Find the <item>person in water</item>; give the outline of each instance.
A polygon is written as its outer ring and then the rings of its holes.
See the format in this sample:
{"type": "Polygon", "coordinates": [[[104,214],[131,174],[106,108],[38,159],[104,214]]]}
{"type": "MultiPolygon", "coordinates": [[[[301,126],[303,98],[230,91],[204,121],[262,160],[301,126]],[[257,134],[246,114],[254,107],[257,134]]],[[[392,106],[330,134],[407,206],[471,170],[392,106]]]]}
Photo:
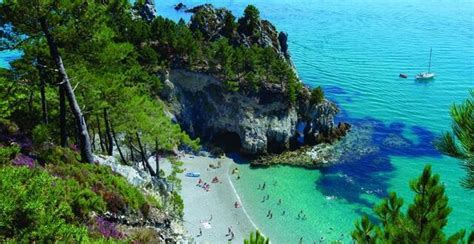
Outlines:
{"type": "Polygon", "coordinates": [[[278,201],[278,205],[281,205],[282,202],[280,198],[278,201]]]}
{"type": "Polygon", "coordinates": [[[264,190],[266,185],[266,182],[264,182],[262,188],[262,190],[264,190]]]}
{"type": "Polygon", "coordinates": [[[282,215],[283,216],[287,213],[285,212],[287,211],[283,210],[282,215]]]}

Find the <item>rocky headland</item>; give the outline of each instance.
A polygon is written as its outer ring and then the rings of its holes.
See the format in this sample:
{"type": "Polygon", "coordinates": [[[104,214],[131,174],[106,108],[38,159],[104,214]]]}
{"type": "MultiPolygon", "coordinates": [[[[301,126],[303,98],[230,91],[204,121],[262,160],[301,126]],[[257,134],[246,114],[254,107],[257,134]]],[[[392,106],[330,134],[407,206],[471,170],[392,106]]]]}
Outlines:
{"type": "MultiPolygon", "coordinates": [[[[200,138],[205,144],[217,146],[226,151],[239,152],[257,160],[252,161],[256,165],[267,165],[266,161],[277,161],[281,155],[295,154],[302,155],[301,151],[311,151],[316,144],[320,148],[327,148],[329,144],[343,137],[350,129],[350,125],[346,123],[335,124],[334,119],[340,110],[334,103],[326,99],[315,103],[311,101],[311,89],[303,86],[297,91],[297,102],[291,102],[288,96],[287,88],[284,84],[266,81],[256,90],[249,89],[229,90],[223,77],[211,70],[197,71],[175,67],[163,76],[165,86],[162,96],[169,104],[170,111],[176,120],[189,135],[200,138]]],[[[192,30],[200,32],[206,40],[211,42],[227,37],[230,43],[237,46],[270,48],[296,72],[288,48],[288,35],[277,30],[269,21],[260,19],[255,20],[242,18],[238,20],[239,25],[230,33],[226,25],[231,11],[223,8],[214,8],[210,3],[185,10],[193,14],[189,26],[192,30]],[[252,31],[248,31],[249,21],[254,27],[252,31]]],[[[320,166],[325,161],[323,156],[309,157],[286,157],[287,163],[312,167],[320,166]]]]}

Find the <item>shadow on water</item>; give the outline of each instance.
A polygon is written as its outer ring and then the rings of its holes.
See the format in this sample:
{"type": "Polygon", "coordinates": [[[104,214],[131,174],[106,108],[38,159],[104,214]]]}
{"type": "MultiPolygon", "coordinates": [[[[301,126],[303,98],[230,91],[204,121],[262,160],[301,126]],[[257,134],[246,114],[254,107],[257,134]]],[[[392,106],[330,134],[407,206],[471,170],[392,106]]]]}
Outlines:
{"type": "MultiPolygon", "coordinates": [[[[442,157],[433,145],[436,135],[425,128],[418,126],[409,127],[405,124],[401,122],[395,122],[386,124],[380,120],[370,117],[360,119],[350,118],[346,112],[341,111],[338,121],[347,121],[353,125],[352,132],[335,147],[340,154],[337,159],[337,164],[326,168],[321,169],[322,177],[316,181],[316,189],[327,196],[334,196],[340,199],[344,199],[351,204],[358,204],[368,207],[372,207],[374,203],[368,200],[364,196],[370,195],[380,198],[386,197],[390,179],[395,169],[390,160],[391,156],[418,157],[428,156],[431,157],[442,157]],[[408,129],[416,136],[417,140],[411,140],[402,133],[408,129]]],[[[341,90],[331,89],[340,94],[341,90]]]]}

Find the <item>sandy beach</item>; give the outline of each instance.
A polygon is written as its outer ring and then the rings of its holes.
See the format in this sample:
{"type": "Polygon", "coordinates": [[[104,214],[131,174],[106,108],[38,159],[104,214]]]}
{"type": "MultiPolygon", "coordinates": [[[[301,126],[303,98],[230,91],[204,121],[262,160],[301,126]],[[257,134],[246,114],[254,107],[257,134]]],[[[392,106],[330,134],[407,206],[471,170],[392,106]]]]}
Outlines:
{"type": "Polygon", "coordinates": [[[184,163],[183,167],[186,171],[178,176],[182,178],[182,188],[181,195],[184,201],[184,223],[185,227],[188,231],[190,237],[194,239],[195,243],[225,243],[229,242],[228,230],[229,226],[235,235],[231,243],[243,243],[244,238],[248,236],[250,232],[257,228],[245,210],[245,206],[240,201],[240,199],[232,183],[231,178],[237,176],[230,174],[235,164],[233,160],[229,158],[214,158],[198,156],[186,155],[180,159],[184,163]],[[199,178],[210,185],[210,190],[207,191],[201,187],[197,186],[199,178]],[[197,178],[184,176],[186,172],[198,172],[202,175],[197,178]],[[217,165],[221,161],[221,167],[214,169],[209,167],[210,164],[217,165]],[[219,179],[220,183],[210,183],[215,176],[219,179]],[[239,208],[235,208],[234,204],[236,201],[243,205],[239,208]],[[202,235],[198,235],[201,227],[202,235]]]}

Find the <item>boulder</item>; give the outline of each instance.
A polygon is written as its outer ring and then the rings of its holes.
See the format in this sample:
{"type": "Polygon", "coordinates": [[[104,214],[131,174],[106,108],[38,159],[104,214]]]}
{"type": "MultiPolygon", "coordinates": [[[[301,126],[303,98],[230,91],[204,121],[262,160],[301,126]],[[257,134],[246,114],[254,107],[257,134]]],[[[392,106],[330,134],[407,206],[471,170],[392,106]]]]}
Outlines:
{"type": "Polygon", "coordinates": [[[187,8],[188,7],[184,4],[180,2],[181,3],[176,4],[174,8],[176,11],[186,10],[187,8]]]}

